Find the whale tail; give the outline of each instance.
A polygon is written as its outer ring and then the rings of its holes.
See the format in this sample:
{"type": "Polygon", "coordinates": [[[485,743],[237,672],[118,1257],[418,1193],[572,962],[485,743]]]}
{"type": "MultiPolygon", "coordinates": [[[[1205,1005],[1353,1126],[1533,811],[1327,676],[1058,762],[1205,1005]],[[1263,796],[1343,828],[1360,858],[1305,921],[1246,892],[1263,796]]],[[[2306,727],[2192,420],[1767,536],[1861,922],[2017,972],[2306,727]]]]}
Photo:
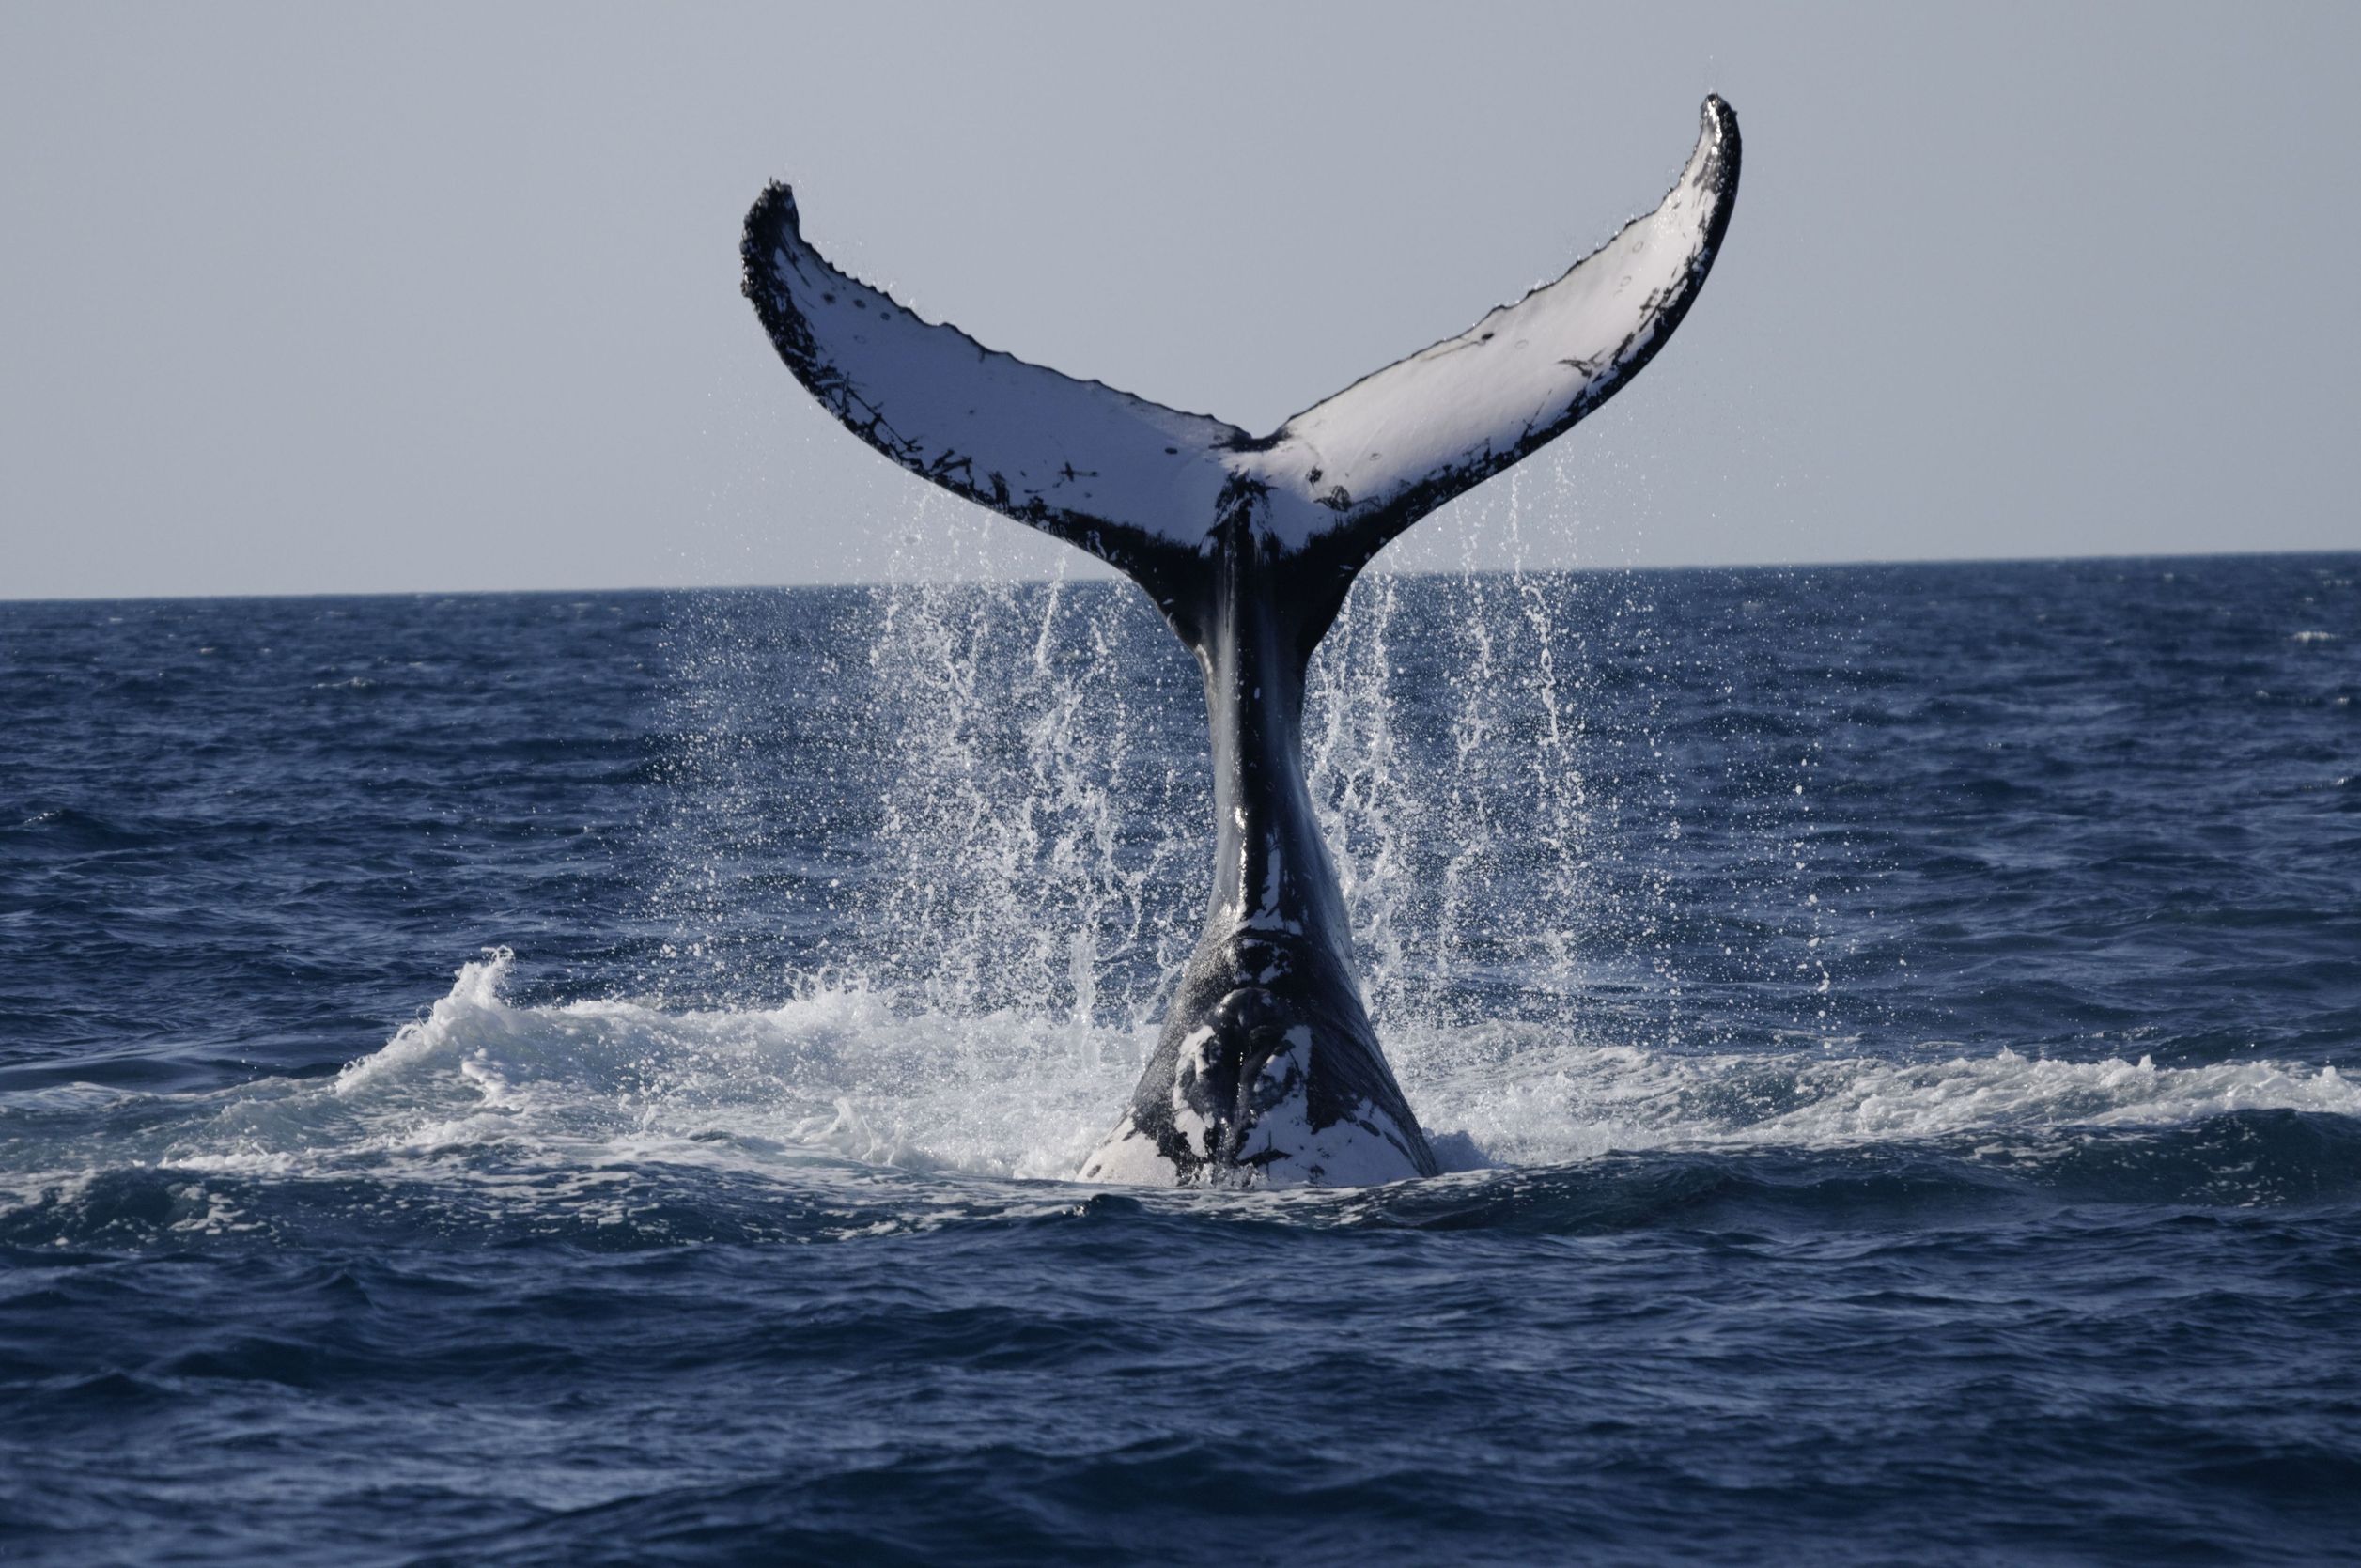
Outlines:
{"type": "Polygon", "coordinates": [[[1201,647],[1236,574],[1217,569],[1216,558],[1250,537],[1268,592],[1284,600],[1305,659],[1340,609],[1353,578],[1385,544],[1441,505],[1557,438],[1619,390],[1659,350],[1691,306],[1722,241],[1737,188],[1741,147],[1735,116],[1719,97],[1707,98],[1697,147],[1664,201],[1552,282],[1488,313],[1471,328],[1366,377],[1260,438],[1213,417],[1182,412],[986,349],[952,325],[925,322],[885,293],[838,270],[803,238],[792,191],[774,183],[749,211],[743,238],[744,290],[790,371],[832,414],[879,453],[948,490],[1086,550],[1140,582],[1185,641],[1201,647]]]}
{"type": "Polygon", "coordinates": [[[1610,396],[1658,351],[1691,305],[1722,241],[1736,190],[1740,147],[1734,115],[1713,97],[1696,149],[1664,201],[1557,279],[1452,337],[1363,379],[1262,437],[989,350],[952,326],[932,324],[834,267],[803,239],[792,193],[774,184],[748,214],[744,287],[784,361],[817,400],[873,448],[935,484],[1088,551],[1138,581],[1198,657],[1205,683],[1216,825],[1214,878],[1204,937],[1177,983],[1130,1109],[1084,1169],[1089,1179],[1199,1183],[1359,1185],[1437,1172],[1437,1159],[1380,1050],[1353,969],[1349,923],[1300,763],[1304,669],[1359,572],[1389,541],[1438,506],[1561,434],[1610,396]]]}

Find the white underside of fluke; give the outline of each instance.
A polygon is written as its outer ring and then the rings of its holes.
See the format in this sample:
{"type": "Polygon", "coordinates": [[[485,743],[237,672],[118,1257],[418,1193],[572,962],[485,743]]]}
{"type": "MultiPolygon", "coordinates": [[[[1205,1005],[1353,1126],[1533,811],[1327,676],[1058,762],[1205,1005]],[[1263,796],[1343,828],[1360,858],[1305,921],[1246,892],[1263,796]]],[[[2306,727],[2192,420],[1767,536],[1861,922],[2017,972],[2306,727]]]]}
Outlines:
{"type": "Polygon", "coordinates": [[[797,376],[840,420],[893,459],[958,493],[1093,548],[1087,525],[1101,520],[1192,551],[1204,544],[1236,482],[1263,488],[1256,525],[1284,551],[1412,500],[1427,510],[1557,435],[1626,380],[1670,332],[1702,280],[1735,189],[1736,124],[1725,103],[1710,98],[1697,147],[1665,200],[1553,282],[1487,314],[1472,328],[1359,380],[1260,440],[1219,419],[1182,412],[986,349],[952,325],[926,322],[886,294],[838,270],[803,238],[791,196],[779,190],[750,217],[747,287],[797,376]]]}

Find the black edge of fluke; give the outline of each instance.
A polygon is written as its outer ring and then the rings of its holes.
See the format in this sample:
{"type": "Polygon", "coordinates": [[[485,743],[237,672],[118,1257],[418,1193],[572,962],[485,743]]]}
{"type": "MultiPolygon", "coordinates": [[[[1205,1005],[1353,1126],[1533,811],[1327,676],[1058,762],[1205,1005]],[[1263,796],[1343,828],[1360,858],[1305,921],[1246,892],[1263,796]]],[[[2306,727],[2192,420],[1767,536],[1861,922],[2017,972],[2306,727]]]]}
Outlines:
{"type": "Polygon", "coordinates": [[[775,180],[769,182],[749,210],[742,228],[740,252],[742,267],[741,292],[759,305],[761,290],[757,287],[759,270],[766,266],[765,246],[775,243],[783,229],[787,234],[800,233],[799,213],[791,185],[775,180]]]}
{"type": "Polygon", "coordinates": [[[773,253],[783,248],[783,241],[800,235],[800,215],[791,186],[776,180],[768,183],[746,215],[741,236],[741,294],[753,304],[762,326],[799,380],[803,380],[810,357],[809,333],[800,316],[794,313],[784,290],[774,286],[769,276],[773,253]],[[800,342],[803,345],[800,364],[793,347],[800,342]]]}
{"type": "Polygon", "coordinates": [[[1742,165],[1743,145],[1735,111],[1718,93],[1708,93],[1701,108],[1701,125],[1713,128],[1713,144],[1698,179],[1717,196],[1703,241],[1690,270],[1689,288],[1665,311],[1664,327],[1635,357],[1614,388],[1631,380],[1670,339],[1693,306],[1719,255],[1733,211],[1742,165]]]}

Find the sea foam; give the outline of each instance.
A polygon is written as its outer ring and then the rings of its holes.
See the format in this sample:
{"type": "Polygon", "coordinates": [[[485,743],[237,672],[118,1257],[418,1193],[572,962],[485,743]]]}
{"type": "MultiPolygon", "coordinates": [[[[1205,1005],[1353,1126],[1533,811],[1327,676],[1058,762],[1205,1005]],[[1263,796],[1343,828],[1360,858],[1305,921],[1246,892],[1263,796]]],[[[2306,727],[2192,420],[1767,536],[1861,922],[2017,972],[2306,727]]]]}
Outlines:
{"type": "MultiPolygon", "coordinates": [[[[1004,1012],[965,1017],[924,1011],[866,988],[812,988],[760,1010],[667,1010],[625,999],[522,1006],[506,998],[518,960],[501,949],[461,968],[449,992],[381,1048],[329,1079],[268,1079],[208,1094],[91,1094],[50,1089],[9,1097],[17,1124],[0,1183],[17,1203],[126,1166],[277,1178],[341,1178],[491,1187],[536,1182],[540,1196],[594,1194],[615,1170],[683,1167],[800,1184],[818,1172],[895,1171],[1030,1182],[1068,1180],[1111,1125],[1153,1041],[1153,1028],[1095,1028],[1004,1012]]],[[[1498,1024],[1428,1029],[1397,1043],[1410,1101],[1460,1168],[1565,1166],[1629,1151],[1820,1149],[2055,1131],[2175,1126],[2232,1111],[2293,1110],[2361,1118],[2361,1086],[2335,1069],[2254,1060],[2180,1068],[2106,1055],[2073,1061],[1929,1043],[1880,1058],[1825,1045],[1740,1054],[1588,1044],[1557,1027],[1498,1024]]]]}

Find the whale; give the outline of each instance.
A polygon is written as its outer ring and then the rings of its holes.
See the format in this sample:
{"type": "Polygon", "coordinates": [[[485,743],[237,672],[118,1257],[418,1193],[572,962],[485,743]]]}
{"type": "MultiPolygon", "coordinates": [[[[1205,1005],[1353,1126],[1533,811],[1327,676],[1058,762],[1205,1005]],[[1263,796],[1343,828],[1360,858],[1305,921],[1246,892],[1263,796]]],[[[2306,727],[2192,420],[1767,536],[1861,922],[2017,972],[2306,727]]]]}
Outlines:
{"type": "Polygon", "coordinates": [[[1315,816],[1300,750],[1307,666],[1359,574],[1385,545],[1440,505],[1547,445],[1612,396],[1661,350],[1694,303],[1722,245],[1736,194],[1742,149],[1734,111],[1709,95],[1692,152],[1663,201],[1564,272],[1458,334],[1374,372],[1262,436],[989,349],[953,325],[932,322],[833,265],[804,238],[792,188],[771,183],[746,215],[742,289],[788,371],[837,421],[887,459],[955,495],[1086,551],[1138,584],[1201,666],[1213,768],[1214,863],[1208,913],[1130,1102],[1076,1173],[1084,1182],[1210,1188],[1356,1187],[1438,1174],[1437,1157],[1381,1048],[1362,998],[1339,878],[1315,816]]]}

